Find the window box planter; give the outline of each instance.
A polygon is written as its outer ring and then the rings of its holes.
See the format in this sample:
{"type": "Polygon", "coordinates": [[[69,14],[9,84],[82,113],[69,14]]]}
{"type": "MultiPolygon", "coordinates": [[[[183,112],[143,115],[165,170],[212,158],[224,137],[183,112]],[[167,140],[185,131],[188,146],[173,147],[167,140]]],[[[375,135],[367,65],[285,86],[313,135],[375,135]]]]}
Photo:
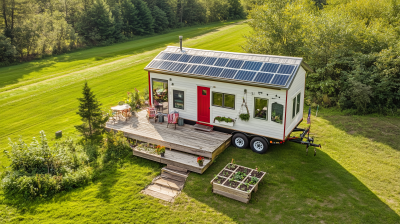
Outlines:
{"type": "Polygon", "coordinates": [[[221,171],[221,172],[212,179],[210,183],[213,185],[213,192],[220,195],[231,198],[235,200],[243,202],[248,203],[251,198],[251,194],[254,190],[255,193],[258,189],[258,185],[263,178],[267,174],[261,170],[259,172],[254,169],[249,168],[234,164],[228,163],[221,171]],[[234,175],[239,172],[243,175],[240,181],[234,179],[234,175]],[[256,177],[257,179],[253,178],[251,177],[256,177]]]}
{"type": "Polygon", "coordinates": [[[220,121],[215,120],[214,123],[222,125],[229,126],[233,127],[234,126],[234,122],[230,122],[220,121]]]}

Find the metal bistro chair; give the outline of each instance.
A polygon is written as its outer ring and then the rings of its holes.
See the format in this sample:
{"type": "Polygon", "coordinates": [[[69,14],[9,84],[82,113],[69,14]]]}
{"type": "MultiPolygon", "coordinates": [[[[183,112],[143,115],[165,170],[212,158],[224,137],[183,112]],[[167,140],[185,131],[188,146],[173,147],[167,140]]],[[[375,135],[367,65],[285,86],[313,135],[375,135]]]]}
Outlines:
{"type": "Polygon", "coordinates": [[[170,123],[171,124],[175,124],[175,131],[176,129],[176,124],[178,123],[179,113],[177,112],[170,112],[172,113],[168,114],[168,120],[167,129],[170,123]]]}
{"type": "Polygon", "coordinates": [[[150,119],[154,119],[155,124],[157,122],[157,118],[156,114],[157,116],[156,109],[153,107],[148,107],[147,110],[147,118],[149,123],[150,123],[150,119]]]}

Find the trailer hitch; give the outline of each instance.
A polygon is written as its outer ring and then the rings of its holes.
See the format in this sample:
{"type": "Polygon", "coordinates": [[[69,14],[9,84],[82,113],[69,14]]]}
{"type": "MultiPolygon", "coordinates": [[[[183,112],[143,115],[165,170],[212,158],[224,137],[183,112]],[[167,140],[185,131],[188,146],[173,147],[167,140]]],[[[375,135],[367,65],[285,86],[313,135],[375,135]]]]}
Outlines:
{"type": "Polygon", "coordinates": [[[310,125],[307,129],[303,129],[299,128],[296,127],[293,131],[293,132],[298,131],[302,131],[302,134],[300,134],[300,137],[290,137],[287,139],[288,141],[300,144],[306,145],[306,155],[308,155],[308,148],[311,146],[315,147],[314,148],[314,156],[316,156],[316,147],[322,148],[323,147],[319,144],[314,144],[314,139],[313,137],[309,137],[310,127],[310,125]],[[302,140],[305,138],[305,141],[302,140]],[[308,135],[307,137],[305,136],[308,135]]]}

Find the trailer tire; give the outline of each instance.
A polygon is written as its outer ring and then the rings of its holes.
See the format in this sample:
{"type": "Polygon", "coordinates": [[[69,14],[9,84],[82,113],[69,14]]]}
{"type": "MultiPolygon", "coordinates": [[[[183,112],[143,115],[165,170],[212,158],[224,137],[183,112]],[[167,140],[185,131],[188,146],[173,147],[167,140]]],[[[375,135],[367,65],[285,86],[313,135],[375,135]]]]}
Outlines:
{"type": "Polygon", "coordinates": [[[247,148],[249,144],[249,140],[248,140],[247,136],[241,133],[236,133],[232,138],[232,145],[236,147],[237,148],[242,148],[240,149],[247,148]]]}
{"type": "Polygon", "coordinates": [[[251,146],[252,151],[260,154],[266,153],[268,149],[268,144],[266,140],[260,137],[255,137],[251,140],[250,144],[250,148],[251,146]]]}

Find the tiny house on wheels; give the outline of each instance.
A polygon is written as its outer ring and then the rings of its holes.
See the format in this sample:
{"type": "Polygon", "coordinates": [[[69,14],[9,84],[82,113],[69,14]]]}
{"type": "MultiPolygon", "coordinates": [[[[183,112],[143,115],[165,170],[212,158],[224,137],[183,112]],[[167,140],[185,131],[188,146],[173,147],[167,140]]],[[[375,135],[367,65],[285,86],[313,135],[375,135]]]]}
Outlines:
{"type": "Polygon", "coordinates": [[[179,111],[179,116],[184,119],[185,123],[194,124],[200,128],[216,130],[232,134],[232,144],[239,148],[247,148],[249,145],[254,152],[265,153],[271,144],[281,144],[289,140],[294,140],[289,135],[294,131],[303,131],[302,138],[295,140],[299,143],[313,145],[310,138],[305,142],[301,141],[309,130],[297,129],[298,124],[303,120],[303,110],[306,76],[306,72],[311,70],[307,64],[303,62],[302,58],[240,53],[185,48],[181,47],[170,46],[156,56],[145,68],[148,73],[150,103],[165,114],[175,111],[179,111]]]}

